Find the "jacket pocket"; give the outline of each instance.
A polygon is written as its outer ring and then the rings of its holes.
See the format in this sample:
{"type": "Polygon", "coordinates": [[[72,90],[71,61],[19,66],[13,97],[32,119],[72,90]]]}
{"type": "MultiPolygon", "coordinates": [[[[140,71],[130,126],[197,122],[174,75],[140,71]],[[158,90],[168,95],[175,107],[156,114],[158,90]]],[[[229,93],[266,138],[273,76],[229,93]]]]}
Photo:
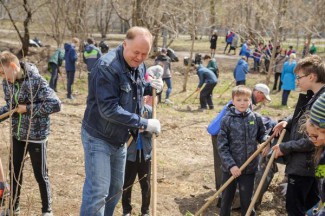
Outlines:
{"type": "Polygon", "coordinates": [[[126,83],[122,84],[120,86],[121,93],[120,98],[120,104],[124,105],[128,104],[131,100],[132,95],[131,88],[130,84],[126,83]]]}

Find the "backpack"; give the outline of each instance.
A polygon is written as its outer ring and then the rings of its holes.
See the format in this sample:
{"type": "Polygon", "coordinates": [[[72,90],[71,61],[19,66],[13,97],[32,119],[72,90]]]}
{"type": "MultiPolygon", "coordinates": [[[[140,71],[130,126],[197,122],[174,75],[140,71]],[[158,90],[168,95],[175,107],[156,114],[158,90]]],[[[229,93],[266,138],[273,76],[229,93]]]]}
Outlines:
{"type": "Polygon", "coordinates": [[[223,108],[217,116],[212,120],[208,126],[207,130],[210,135],[217,135],[220,131],[222,118],[224,117],[228,109],[228,106],[232,103],[231,99],[223,108]]]}

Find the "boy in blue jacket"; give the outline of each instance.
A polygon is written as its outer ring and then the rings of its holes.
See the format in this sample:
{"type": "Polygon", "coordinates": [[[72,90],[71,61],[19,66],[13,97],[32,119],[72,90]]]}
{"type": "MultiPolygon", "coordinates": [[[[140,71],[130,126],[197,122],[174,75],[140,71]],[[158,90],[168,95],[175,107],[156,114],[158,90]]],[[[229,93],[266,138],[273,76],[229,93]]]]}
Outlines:
{"type": "Polygon", "coordinates": [[[73,37],[71,45],[70,43],[66,43],[64,44],[65,54],[65,66],[67,77],[67,98],[69,99],[73,99],[72,92],[72,86],[74,82],[74,80],[76,69],[76,63],[78,59],[78,55],[76,51],[76,47],[79,47],[79,40],[78,38],[74,38],[73,37]]]}
{"type": "Polygon", "coordinates": [[[24,62],[20,62],[16,56],[8,51],[5,51],[0,54],[0,74],[3,79],[3,88],[5,97],[6,105],[0,108],[0,115],[12,110],[16,107],[16,112],[12,114],[11,120],[12,130],[12,145],[10,161],[10,173],[13,177],[11,184],[12,191],[10,205],[10,209],[6,210],[2,215],[14,215],[19,214],[20,210],[19,206],[20,202],[20,192],[23,180],[23,176],[22,172],[24,164],[24,159],[27,153],[29,153],[35,177],[40,189],[42,204],[42,216],[52,216],[51,197],[51,191],[47,166],[47,155],[46,153],[48,140],[48,136],[50,132],[50,120],[49,115],[60,111],[61,103],[53,90],[49,86],[46,81],[39,73],[35,65],[24,62]]]}
{"type": "MultiPolygon", "coordinates": [[[[222,178],[222,182],[224,183],[232,176],[236,178],[225,190],[222,195],[220,216],[230,216],[231,210],[231,206],[236,190],[237,184],[239,184],[239,188],[241,209],[241,215],[245,215],[250,204],[254,186],[254,180],[258,165],[258,159],[256,158],[249,164],[242,173],[239,169],[256,150],[258,143],[264,142],[267,138],[267,134],[263,123],[262,116],[253,112],[250,108],[252,91],[246,86],[241,85],[235,87],[232,91],[232,101],[233,105],[222,119],[220,132],[219,132],[217,140],[218,144],[218,151],[221,159],[223,171],[222,178]]],[[[255,215],[255,211],[253,211],[251,215],[255,215]]],[[[262,152],[265,156],[266,151],[262,152]]]]}
{"type": "Polygon", "coordinates": [[[234,70],[234,77],[236,82],[236,86],[241,85],[246,85],[246,74],[247,74],[249,70],[249,66],[247,62],[247,60],[248,60],[246,56],[241,56],[241,57],[238,62],[234,70]]]}
{"type": "Polygon", "coordinates": [[[197,74],[199,78],[199,83],[196,91],[200,91],[200,109],[207,109],[207,105],[209,108],[210,109],[214,109],[214,107],[212,99],[212,94],[214,89],[217,84],[217,78],[215,74],[210,70],[209,69],[204,67],[201,65],[195,65],[195,67],[197,70],[197,74]],[[205,83],[205,85],[201,91],[201,89],[204,83],[205,83]]]}

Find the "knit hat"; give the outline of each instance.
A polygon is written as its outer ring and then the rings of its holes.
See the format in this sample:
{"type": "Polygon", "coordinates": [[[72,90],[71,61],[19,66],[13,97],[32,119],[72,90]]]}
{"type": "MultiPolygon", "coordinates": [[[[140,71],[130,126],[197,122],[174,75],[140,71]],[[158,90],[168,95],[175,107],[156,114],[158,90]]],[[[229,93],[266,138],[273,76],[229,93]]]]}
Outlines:
{"type": "Polygon", "coordinates": [[[321,128],[325,128],[325,93],[324,93],[316,100],[311,109],[311,113],[310,114],[311,118],[310,119],[312,123],[321,128]]]}

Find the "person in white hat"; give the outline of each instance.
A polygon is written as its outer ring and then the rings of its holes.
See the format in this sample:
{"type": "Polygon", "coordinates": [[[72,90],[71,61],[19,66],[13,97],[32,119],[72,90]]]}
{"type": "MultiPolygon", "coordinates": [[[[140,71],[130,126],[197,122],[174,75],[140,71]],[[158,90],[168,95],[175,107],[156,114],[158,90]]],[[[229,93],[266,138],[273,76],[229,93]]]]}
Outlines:
{"type": "Polygon", "coordinates": [[[254,86],[254,87],[252,95],[252,105],[254,105],[254,110],[258,110],[260,107],[261,106],[256,107],[256,105],[262,103],[267,102],[271,102],[270,94],[270,90],[268,86],[262,83],[259,83],[254,86]]]}

